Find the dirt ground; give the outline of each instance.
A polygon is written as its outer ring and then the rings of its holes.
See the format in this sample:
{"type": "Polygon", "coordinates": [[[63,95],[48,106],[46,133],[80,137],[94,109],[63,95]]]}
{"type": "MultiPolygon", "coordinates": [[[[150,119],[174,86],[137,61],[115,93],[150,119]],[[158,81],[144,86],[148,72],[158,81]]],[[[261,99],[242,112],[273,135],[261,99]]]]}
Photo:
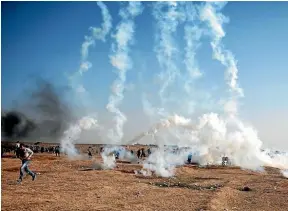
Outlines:
{"type": "MultiPolygon", "coordinates": [[[[226,210],[256,210],[283,211],[288,210],[288,179],[282,177],[278,169],[267,168],[265,173],[245,171],[235,167],[213,167],[201,168],[191,165],[187,165],[176,169],[176,177],[170,178],[145,177],[135,175],[134,170],[141,169],[141,165],[118,162],[116,170],[86,170],[94,164],[92,160],[70,160],[63,156],[59,158],[47,153],[48,154],[35,154],[29,169],[39,173],[37,179],[32,181],[30,175],[26,176],[21,186],[16,183],[19,174],[20,160],[11,157],[1,159],[2,163],[1,179],[2,185],[2,210],[48,210],[63,210],[67,211],[80,210],[88,211],[93,210],[111,211],[116,210],[158,210],[176,210],[213,210],[217,211],[226,210]],[[249,187],[252,191],[242,191],[245,186],[249,187]]],[[[100,161],[99,157],[95,160],[100,161]]]]}

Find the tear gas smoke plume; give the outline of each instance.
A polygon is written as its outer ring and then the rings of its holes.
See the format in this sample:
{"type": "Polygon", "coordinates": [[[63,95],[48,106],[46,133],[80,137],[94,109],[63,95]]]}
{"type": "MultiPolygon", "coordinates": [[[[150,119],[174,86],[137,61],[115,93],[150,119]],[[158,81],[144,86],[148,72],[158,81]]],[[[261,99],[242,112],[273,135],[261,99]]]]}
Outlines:
{"type": "Polygon", "coordinates": [[[64,153],[66,153],[70,158],[79,155],[79,154],[74,144],[79,140],[80,136],[82,131],[91,129],[97,127],[97,120],[91,117],[87,116],[88,117],[83,117],[76,122],[76,124],[71,124],[67,130],[65,131],[63,136],[61,140],[61,147],[64,153]]]}
{"type": "Polygon", "coordinates": [[[141,2],[129,2],[128,6],[124,8],[121,8],[119,13],[122,19],[122,21],[117,25],[116,34],[113,36],[116,42],[112,44],[112,48],[113,54],[110,58],[111,64],[117,69],[118,73],[118,78],[114,82],[112,86],[112,93],[109,98],[109,102],[107,105],[107,110],[115,115],[114,119],[115,123],[115,127],[109,131],[108,138],[116,143],[120,143],[123,137],[123,126],[127,119],[123,112],[120,111],[119,106],[124,98],[124,88],[126,80],[126,72],[132,67],[132,63],[130,58],[128,54],[129,50],[129,46],[133,40],[133,36],[135,28],[134,19],[137,16],[142,13],[143,8],[141,2]]]}
{"type": "Polygon", "coordinates": [[[23,140],[27,138],[27,140],[33,140],[58,141],[59,138],[63,133],[67,127],[67,123],[72,119],[70,109],[66,103],[63,90],[56,87],[48,81],[41,80],[36,83],[36,88],[32,92],[27,94],[22,102],[19,102],[19,109],[10,111],[2,111],[1,119],[2,123],[1,127],[2,133],[2,138],[9,140],[23,140]]]}
{"type": "Polygon", "coordinates": [[[162,106],[166,103],[168,99],[166,95],[169,87],[175,80],[177,76],[180,76],[180,71],[176,64],[174,59],[179,51],[178,51],[176,43],[174,37],[176,31],[179,24],[185,20],[185,14],[178,9],[183,7],[177,6],[181,3],[175,2],[155,2],[153,9],[153,15],[157,23],[157,27],[158,27],[156,36],[156,40],[155,44],[156,44],[155,50],[157,57],[159,63],[162,70],[159,75],[162,85],[159,91],[159,95],[161,100],[162,106]]]}
{"type": "Polygon", "coordinates": [[[116,167],[116,161],[115,156],[122,160],[126,160],[133,163],[133,162],[137,162],[137,158],[129,151],[125,150],[127,149],[121,146],[110,146],[112,147],[106,146],[101,154],[102,160],[103,160],[102,169],[112,169],[116,167]]]}
{"type": "MultiPolygon", "coordinates": [[[[96,40],[101,40],[102,42],[106,42],[106,37],[109,33],[112,27],[112,18],[110,14],[106,5],[102,2],[97,2],[98,7],[101,9],[101,13],[103,18],[102,28],[95,27],[91,27],[88,29],[92,32],[90,36],[85,36],[85,40],[82,45],[81,48],[81,61],[80,66],[78,71],[73,74],[70,78],[72,80],[78,79],[81,76],[86,72],[92,67],[92,63],[88,60],[89,55],[89,51],[91,47],[95,46],[96,40]]],[[[82,93],[86,92],[86,90],[82,84],[78,84],[75,89],[77,93],[82,93]]]]}
{"type": "MultiPolygon", "coordinates": [[[[222,156],[228,156],[232,164],[248,169],[261,170],[264,165],[280,168],[284,176],[287,175],[288,164],[287,154],[276,154],[272,152],[267,153],[261,149],[262,143],[258,136],[257,131],[250,125],[242,120],[239,115],[239,100],[245,95],[238,81],[238,72],[237,61],[232,52],[225,48],[223,41],[225,36],[224,25],[229,20],[220,12],[225,6],[226,2],[202,2],[198,3],[170,2],[157,2],[152,4],[152,15],[155,20],[156,28],[155,52],[160,68],[158,74],[161,84],[157,94],[160,99],[160,105],[153,107],[153,103],[145,97],[142,102],[145,114],[152,119],[157,117],[158,122],[146,132],[141,133],[128,143],[134,143],[148,136],[158,147],[143,163],[142,174],[149,175],[153,170],[157,175],[168,177],[173,175],[176,167],[185,163],[188,155],[195,161],[202,165],[221,163],[222,156]],[[200,81],[203,75],[196,59],[196,54],[204,37],[209,38],[212,50],[212,58],[220,62],[225,69],[225,80],[229,94],[223,105],[223,113],[201,113],[202,106],[198,103],[194,94],[203,90],[196,90],[195,83],[200,81]],[[178,29],[184,26],[184,35],[183,39],[186,44],[183,55],[178,49],[177,41],[175,37],[178,29]],[[184,55],[182,61],[186,71],[180,71],[181,67],[176,59],[184,55]],[[178,83],[177,96],[169,93],[171,87],[175,88],[178,83]],[[171,102],[179,106],[178,110],[169,111],[171,102]],[[165,145],[176,145],[176,149],[167,149],[165,145]],[[188,117],[179,116],[179,113],[187,113],[188,117]],[[181,91],[185,92],[184,99],[181,99],[181,91]]],[[[123,138],[124,134],[123,127],[128,120],[124,113],[120,110],[120,106],[124,99],[124,89],[126,81],[126,74],[132,67],[132,61],[130,47],[135,39],[136,17],[142,13],[143,5],[139,2],[129,2],[127,7],[121,7],[119,14],[121,19],[116,28],[112,43],[112,53],[109,57],[111,65],[117,70],[117,78],[112,85],[112,91],[106,109],[114,115],[114,127],[108,129],[108,139],[114,144],[124,144],[123,138]]],[[[62,141],[62,146],[67,149],[67,153],[73,155],[77,154],[73,144],[79,137],[79,133],[95,125],[99,126],[95,119],[86,126],[79,123],[70,127],[64,134],[62,141]]],[[[102,30],[93,30],[94,37],[89,38],[83,48],[84,64],[88,55],[87,46],[93,45],[95,37],[103,41],[112,27],[108,10],[102,2],[102,11],[104,19],[102,30]]],[[[102,154],[104,168],[109,169],[116,167],[114,153],[126,152],[118,148],[107,147],[102,154]]],[[[87,69],[92,65],[83,65],[87,69]]]]}

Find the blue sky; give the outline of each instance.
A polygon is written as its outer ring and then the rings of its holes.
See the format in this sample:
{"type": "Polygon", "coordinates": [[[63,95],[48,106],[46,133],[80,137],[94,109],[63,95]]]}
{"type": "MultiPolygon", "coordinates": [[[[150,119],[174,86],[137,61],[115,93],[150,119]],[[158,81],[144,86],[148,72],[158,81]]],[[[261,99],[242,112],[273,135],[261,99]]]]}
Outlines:
{"type": "MultiPolygon", "coordinates": [[[[80,50],[85,35],[89,35],[88,27],[93,26],[99,27],[103,21],[99,8],[95,2],[2,2],[2,44],[1,48],[2,58],[2,107],[7,108],[13,106],[14,100],[18,100],[33,76],[42,76],[61,85],[68,85],[67,75],[71,74],[79,69],[81,55],[80,50]]],[[[226,35],[223,41],[225,47],[233,52],[238,61],[239,75],[239,82],[245,93],[245,97],[242,101],[243,106],[241,110],[243,116],[256,125],[261,138],[271,142],[270,147],[275,142],[270,140],[276,135],[284,143],[287,137],[284,125],[288,125],[288,100],[287,96],[288,86],[288,62],[287,58],[288,40],[288,2],[229,2],[222,11],[224,15],[229,17],[230,22],[224,26],[226,35]],[[268,134],[269,128],[273,133],[268,134]]],[[[127,81],[131,88],[125,94],[124,105],[126,109],[141,110],[141,93],[146,92],[152,93],[156,91],[156,86],[152,83],[153,77],[159,70],[159,65],[153,49],[155,42],[155,22],[151,13],[150,3],[146,2],[144,12],[135,18],[136,28],[134,36],[134,44],[131,48],[130,53],[134,66],[127,74],[127,81]],[[139,81],[139,72],[143,78],[139,81]]],[[[79,79],[89,93],[85,100],[90,99],[88,105],[97,112],[104,111],[110,92],[110,87],[116,75],[108,57],[111,52],[111,37],[109,33],[106,43],[98,41],[89,53],[89,60],[94,66],[79,79]]],[[[223,77],[224,67],[213,59],[208,37],[202,41],[202,45],[197,55],[197,60],[201,71],[205,72],[205,78],[199,83],[199,87],[205,87],[209,89],[217,88],[212,95],[217,99],[222,96],[225,85],[223,77]]],[[[119,21],[119,2],[105,2],[113,19],[113,34],[116,25],[119,21]]],[[[180,50],[180,55],[185,46],[183,38],[183,27],[180,26],[176,36],[176,40],[180,50]]],[[[178,68],[184,68],[183,64],[178,63],[178,68]]]]}

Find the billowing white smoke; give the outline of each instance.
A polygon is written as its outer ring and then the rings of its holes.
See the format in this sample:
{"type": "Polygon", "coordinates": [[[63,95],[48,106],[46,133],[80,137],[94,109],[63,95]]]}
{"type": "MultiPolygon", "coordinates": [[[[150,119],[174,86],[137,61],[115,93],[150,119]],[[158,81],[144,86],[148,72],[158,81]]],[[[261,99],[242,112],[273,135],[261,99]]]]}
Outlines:
{"type": "Polygon", "coordinates": [[[74,124],[71,124],[69,128],[65,131],[63,136],[61,140],[61,145],[62,151],[68,155],[68,157],[72,158],[78,155],[80,155],[75,147],[75,143],[79,140],[80,136],[83,131],[92,129],[98,127],[98,125],[97,120],[89,116],[85,116],[87,117],[83,117],[74,124]]]}
{"type": "Polygon", "coordinates": [[[115,128],[111,129],[108,134],[109,138],[115,143],[119,143],[122,139],[123,135],[123,127],[126,120],[126,116],[120,111],[119,107],[124,97],[123,93],[126,79],[126,72],[132,67],[132,63],[130,58],[128,54],[129,52],[129,44],[131,44],[133,40],[134,29],[135,27],[134,18],[138,15],[142,13],[143,8],[141,2],[129,2],[128,7],[126,8],[122,8],[119,13],[123,20],[118,24],[116,33],[114,36],[116,43],[112,43],[112,49],[114,54],[110,58],[111,64],[117,69],[118,73],[118,78],[114,82],[112,86],[112,93],[109,98],[109,102],[107,105],[107,110],[115,114],[114,120],[115,122],[115,128]]]}
{"type": "MultiPolygon", "coordinates": [[[[213,164],[220,165],[222,156],[228,156],[232,164],[248,169],[257,170],[262,170],[262,166],[266,165],[284,169],[288,168],[288,163],[287,156],[280,154],[273,154],[273,157],[261,152],[262,143],[259,139],[255,130],[250,126],[245,125],[236,119],[225,120],[215,113],[208,114],[205,114],[199,118],[197,123],[187,120],[183,117],[171,118],[158,124],[146,133],[142,134],[142,137],[146,135],[154,135],[164,128],[175,127],[179,126],[184,129],[190,131],[190,138],[182,139],[182,142],[177,144],[179,146],[190,146],[189,151],[181,151],[176,154],[166,151],[164,146],[165,140],[158,139],[157,145],[160,147],[151,154],[149,158],[144,163],[143,168],[149,171],[153,171],[158,175],[165,177],[172,176],[176,166],[184,164],[188,157],[188,152],[194,153],[193,157],[195,161],[202,165],[213,164]]],[[[175,143],[173,140],[170,144],[175,143]]]]}
{"type": "Polygon", "coordinates": [[[205,162],[210,163],[217,164],[222,156],[226,155],[231,159],[233,164],[246,168],[258,170],[261,165],[260,150],[262,143],[258,138],[256,132],[253,128],[243,125],[242,122],[236,120],[234,121],[226,121],[220,118],[218,114],[212,113],[210,114],[206,114],[199,118],[199,123],[197,127],[197,137],[199,138],[201,149],[206,148],[206,152],[203,156],[207,157],[205,162]]]}
{"type": "Polygon", "coordinates": [[[114,146],[112,147],[105,147],[102,153],[101,154],[102,160],[103,158],[103,169],[112,169],[116,167],[116,162],[115,155],[118,154],[118,158],[122,160],[127,160],[131,162],[135,162],[137,160],[135,156],[129,151],[127,151],[124,147],[120,146],[114,146]]]}
{"type": "Polygon", "coordinates": [[[261,154],[263,162],[265,163],[265,165],[270,166],[281,169],[283,170],[281,171],[285,177],[287,177],[288,165],[288,154],[287,152],[283,152],[268,150],[264,150],[261,154]]]}
{"type": "MultiPolygon", "coordinates": [[[[158,176],[169,177],[174,174],[174,169],[176,165],[180,165],[184,164],[185,160],[187,160],[187,153],[175,154],[165,149],[165,139],[164,141],[160,139],[155,139],[156,143],[158,146],[157,150],[153,150],[150,156],[144,161],[143,165],[144,171],[143,169],[142,174],[146,175],[150,175],[149,172],[154,171],[158,176]]],[[[163,129],[178,128],[182,128],[191,130],[194,127],[190,119],[187,119],[181,116],[174,115],[162,120],[154,126],[148,131],[139,135],[133,139],[133,142],[137,142],[142,138],[146,136],[151,136],[153,137],[163,129]]],[[[184,143],[180,141],[179,145],[186,145],[188,140],[184,140],[184,143]]],[[[169,145],[169,140],[168,143],[169,145]]]]}
{"type": "Polygon", "coordinates": [[[147,172],[153,171],[158,176],[166,177],[170,177],[174,175],[175,171],[175,167],[178,166],[183,165],[187,159],[188,153],[187,151],[174,151],[168,148],[160,147],[155,150],[152,153],[145,161],[143,164],[143,169],[142,174],[146,175],[144,174],[149,175],[149,173],[147,172]]]}
{"type": "Polygon", "coordinates": [[[116,166],[116,162],[114,153],[117,148],[104,148],[103,153],[102,151],[101,155],[103,162],[103,169],[114,169],[116,166]]]}
{"type": "MultiPolygon", "coordinates": [[[[221,41],[225,34],[222,25],[223,23],[229,20],[219,12],[225,5],[227,3],[219,2],[213,3],[207,2],[201,10],[200,15],[200,20],[207,22],[211,30],[212,41],[211,43],[214,58],[218,60],[227,68],[226,75],[227,83],[230,89],[231,97],[224,106],[224,111],[228,114],[228,118],[225,120],[227,125],[232,124],[232,133],[231,128],[227,128],[226,136],[224,140],[220,140],[218,144],[224,148],[224,152],[234,158],[234,163],[245,168],[251,168],[253,169],[258,168],[263,165],[278,166],[286,160],[285,168],[287,168],[287,156],[286,158],[282,156],[281,161],[274,158],[273,159],[265,154],[261,153],[262,142],[259,139],[255,130],[250,127],[244,125],[237,117],[238,110],[237,99],[244,96],[243,91],[237,83],[238,75],[237,63],[232,53],[224,48],[221,41]]],[[[216,134],[224,136],[224,130],[217,130],[216,134]]]]}
{"type": "Polygon", "coordinates": [[[284,177],[288,178],[288,170],[282,170],[281,172],[284,177]]]}
{"type": "MultiPolygon", "coordinates": [[[[160,122],[156,124],[146,132],[140,134],[133,139],[129,144],[134,144],[138,142],[139,140],[145,136],[154,136],[160,130],[164,128],[177,127],[193,127],[190,125],[191,121],[191,120],[175,114],[173,115],[168,117],[168,118],[160,120],[160,122]]],[[[158,144],[162,144],[160,143],[155,143],[158,144]]]]}
{"type": "MultiPolygon", "coordinates": [[[[257,132],[254,128],[242,122],[238,117],[238,105],[237,101],[239,97],[244,97],[243,91],[237,83],[238,75],[237,63],[232,53],[224,48],[222,43],[222,39],[225,35],[222,25],[228,19],[219,12],[225,5],[225,3],[213,3],[207,2],[202,7],[198,7],[199,11],[199,20],[207,23],[212,40],[211,44],[213,52],[213,57],[221,62],[226,68],[226,79],[230,93],[230,97],[224,105],[225,117],[215,113],[210,113],[202,115],[197,122],[185,121],[181,123],[169,119],[162,121],[147,132],[139,135],[133,142],[136,142],[143,137],[149,135],[154,136],[165,128],[181,126],[190,137],[186,136],[179,136],[180,141],[176,145],[195,146],[189,152],[197,152],[196,158],[199,163],[203,165],[221,163],[222,156],[228,156],[233,165],[241,166],[243,168],[258,170],[262,170],[262,166],[266,165],[284,169],[287,168],[287,156],[281,155],[277,155],[269,156],[261,151],[262,143],[258,137],[257,132]]],[[[181,10],[177,10],[177,3],[169,3],[166,12],[163,12],[165,3],[156,3],[154,9],[154,16],[158,24],[160,31],[158,38],[159,43],[156,48],[157,57],[161,67],[163,70],[160,75],[164,81],[159,93],[162,103],[165,101],[164,93],[167,89],[175,80],[176,76],[180,74],[173,60],[173,56],[176,54],[177,50],[172,34],[176,31],[178,24],[182,17],[181,10]]],[[[164,137],[155,139],[159,148],[151,154],[149,158],[145,161],[143,167],[149,171],[155,171],[156,174],[162,176],[173,176],[175,167],[184,163],[187,159],[187,152],[182,152],[175,155],[165,150],[164,144],[175,144],[175,140],[170,142],[164,137]]],[[[195,57],[196,51],[199,45],[202,31],[197,25],[186,25],[184,29],[186,42],[185,57],[186,70],[190,73],[190,78],[186,80],[185,89],[187,93],[191,92],[191,87],[195,79],[201,75],[196,62],[195,57]]],[[[168,114],[162,109],[153,109],[148,101],[144,99],[144,107],[147,115],[154,115],[157,113],[164,117],[168,114]]],[[[187,20],[194,20],[195,16],[190,16],[187,12],[186,16],[187,20]]],[[[173,135],[177,138],[177,129],[173,135]]],[[[186,119],[176,115],[178,119],[186,119]]],[[[148,173],[143,170],[146,175],[150,175],[148,173]]]]}
{"type": "MultiPolygon", "coordinates": [[[[283,175],[287,175],[288,163],[287,154],[279,154],[272,152],[261,151],[262,143],[253,127],[242,122],[238,116],[238,99],[244,96],[243,91],[238,84],[238,75],[237,63],[232,53],[225,48],[221,40],[225,35],[222,24],[229,20],[219,12],[226,4],[221,2],[215,3],[207,2],[191,11],[178,2],[156,2],[153,8],[153,14],[158,25],[157,42],[155,50],[161,69],[160,78],[163,83],[159,91],[162,108],[152,108],[149,101],[144,101],[145,112],[151,117],[161,116],[162,120],[147,132],[141,134],[132,141],[136,142],[144,136],[152,136],[159,147],[144,161],[142,173],[149,175],[149,171],[154,171],[157,175],[168,177],[173,175],[176,166],[185,164],[189,153],[193,154],[193,159],[203,165],[209,164],[220,164],[222,156],[228,156],[232,163],[241,167],[255,170],[259,170],[265,165],[281,168],[283,175]],[[187,109],[192,111],[194,95],[188,96],[193,91],[194,81],[201,76],[195,57],[204,29],[197,25],[197,20],[207,24],[207,28],[211,37],[211,45],[213,52],[213,57],[219,61],[225,66],[226,70],[225,78],[230,92],[230,97],[226,101],[224,108],[225,114],[221,116],[215,113],[208,113],[192,120],[176,115],[171,115],[164,106],[171,97],[166,95],[177,78],[188,78],[184,82],[184,88],[188,97],[188,102],[192,104],[187,109]],[[186,72],[183,76],[177,67],[175,58],[179,56],[177,46],[173,37],[178,27],[185,20],[189,21],[184,27],[185,39],[186,43],[184,64],[186,65],[186,72]],[[175,144],[179,146],[189,146],[189,149],[172,152],[166,149],[164,145],[175,144]],[[173,140],[166,137],[167,131],[173,135],[173,140]],[[160,134],[165,130],[166,134],[160,134]]],[[[110,58],[111,63],[118,71],[118,77],[113,84],[112,91],[107,108],[114,115],[115,127],[109,131],[108,137],[116,144],[120,144],[123,136],[123,126],[127,117],[118,109],[124,97],[123,93],[126,80],[126,72],[133,66],[129,54],[129,47],[132,43],[135,25],[134,18],[142,12],[142,6],[140,2],[129,2],[128,7],[120,10],[121,21],[118,25],[114,37],[115,41],[112,45],[113,54],[110,58]]],[[[82,55],[81,73],[87,70],[92,66],[87,60],[89,47],[94,44],[94,39],[99,39],[104,41],[112,26],[110,17],[107,9],[103,3],[97,3],[102,9],[103,16],[105,16],[102,30],[92,28],[93,36],[86,38],[82,48],[82,55]]],[[[74,144],[83,130],[88,129],[97,124],[95,120],[86,125],[81,121],[71,126],[62,139],[61,144],[66,153],[73,156],[77,154],[74,144]]],[[[105,169],[115,168],[115,150],[119,153],[120,158],[132,158],[134,157],[123,149],[106,147],[102,155],[105,169]]],[[[80,87],[82,91],[86,89],[80,87]]]]}

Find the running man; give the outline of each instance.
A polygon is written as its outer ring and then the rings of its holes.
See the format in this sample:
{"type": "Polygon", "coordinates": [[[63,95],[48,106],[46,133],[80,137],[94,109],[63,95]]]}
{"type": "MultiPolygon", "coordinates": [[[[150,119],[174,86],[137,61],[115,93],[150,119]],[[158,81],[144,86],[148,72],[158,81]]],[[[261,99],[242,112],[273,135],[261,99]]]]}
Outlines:
{"type": "Polygon", "coordinates": [[[22,161],[22,164],[20,168],[20,176],[18,180],[17,179],[18,183],[21,183],[23,179],[24,175],[25,171],[26,172],[31,176],[32,176],[32,180],[33,182],[36,178],[36,173],[32,172],[28,167],[31,158],[33,154],[33,151],[30,149],[25,147],[23,143],[20,144],[19,156],[22,161]]]}

